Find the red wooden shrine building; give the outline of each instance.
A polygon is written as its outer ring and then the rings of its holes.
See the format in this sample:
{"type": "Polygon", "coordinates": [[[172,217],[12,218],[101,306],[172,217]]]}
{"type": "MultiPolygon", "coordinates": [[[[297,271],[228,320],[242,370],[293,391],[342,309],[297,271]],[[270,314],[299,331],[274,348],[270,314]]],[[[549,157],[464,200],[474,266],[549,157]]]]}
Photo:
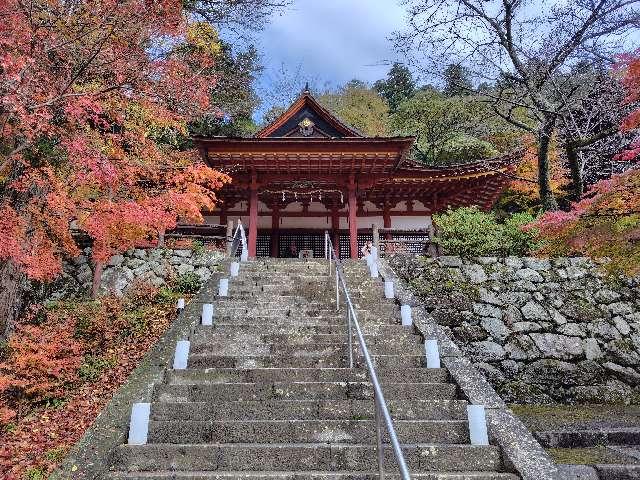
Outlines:
{"type": "Polygon", "coordinates": [[[206,163],[212,167],[230,174],[233,180],[218,195],[221,201],[219,210],[206,213],[205,218],[209,224],[226,224],[228,220],[241,219],[248,228],[249,256],[288,256],[293,243],[298,250],[306,249],[316,256],[323,256],[324,230],[330,230],[342,257],[357,258],[362,244],[371,239],[372,224],[382,228],[401,230],[407,235],[425,235],[431,224],[431,215],[449,207],[476,205],[489,210],[510,178],[506,174],[519,159],[511,156],[446,167],[429,167],[413,162],[409,156],[415,137],[366,137],[341,121],[318,103],[308,91],[304,91],[300,98],[275,121],[257,133],[253,138],[203,137],[194,138],[206,163]]]}

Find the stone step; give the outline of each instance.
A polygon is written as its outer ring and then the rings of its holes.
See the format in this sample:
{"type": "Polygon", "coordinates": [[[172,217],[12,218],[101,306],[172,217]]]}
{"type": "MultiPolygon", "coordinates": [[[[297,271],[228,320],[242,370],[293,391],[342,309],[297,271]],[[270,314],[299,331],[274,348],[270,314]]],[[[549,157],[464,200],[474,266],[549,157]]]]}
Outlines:
{"type": "MultiPolygon", "coordinates": [[[[293,420],[207,421],[150,421],[148,443],[200,444],[215,443],[294,443],[345,443],[376,444],[376,424],[374,420],[347,420],[293,420]]],[[[459,420],[451,421],[447,420],[443,421],[422,420],[420,421],[394,421],[398,437],[404,443],[464,444],[469,442],[468,422],[459,420]]],[[[385,428],[383,435],[383,442],[388,443],[389,439],[385,428]]]]}
{"type": "MultiPolygon", "coordinates": [[[[272,368],[258,369],[215,368],[211,369],[191,369],[166,372],[165,383],[179,385],[230,383],[245,383],[258,382],[269,383],[286,381],[295,382],[355,382],[368,380],[368,373],[367,369],[329,368],[325,369],[309,368],[272,368]]],[[[380,370],[376,372],[382,384],[403,382],[408,383],[445,383],[449,381],[449,376],[445,369],[431,369],[420,368],[400,370],[396,369],[380,370]]]]}
{"type": "MultiPolygon", "coordinates": [[[[190,354],[199,354],[234,355],[244,356],[249,355],[257,355],[262,356],[266,355],[298,357],[319,357],[338,354],[347,356],[349,352],[349,347],[344,338],[344,343],[297,344],[244,342],[230,343],[223,340],[210,342],[192,340],[190,354]]],[[[367,345],[370,353],[374,355],[392,354],[421,355],[425,348],[416,342],[408,343],[380,342],[367,345]]],[[[358,356],[361,349],[355,335],[352,338],[352,351],[358,356]]]]}
{"type": "MultiPolygon", "coordinates": [[[[229,309],[225,307],[216,310],[213,317],[213,325],[224,324],[261,325],[266,324],[288,324],[323,323],[342,324],[347,325],[347,320],[346,315],[328,311],[319,312],[315,310],[312,315],[294,310],[281,310],[247,309],[242,307],[229,309]]],[[[395,324],[400,325],[400,316],[385,316],[372,312],[356,311],[358,323],[362,326],[370,324],[395,324]]]]}
{"type": "MultiPolygon", "coordinates": [[[[367,472],[314,472],[310,471],[300,472],[237,472],[230,471],[202,472],[187,472],[165,471],[163,472],[111,472],[104,475],[102,480],[174,480],[228,480],[232,479],[263,480],[379,480],[379,475],[377,471],[367,472]]],[[[429,480],[519,480],[518,476],[508,473],[486,472],[441,472],[419,473],[410,472],[412,479],[429,480]]],[[[395,471],[386,469],[385,478],[389,480],[399,480],[400,476],[395,471]]]]}
{"type": "MultiPolygon", "coordinates": [[[[307,315],[312,317],[324,315],[335,315],[341,312],[346,318],[346,310],[342,306],[339,312],[336,311],[335,307],[328,303],[298,302],[295,298],[288,304],[286,300],[281,301],[277,300],[266,302],[247,302],[236,299],[229,298],[225,299],[215,299],[215,306],[216,316],[229,315],[270,316],[276,314],[285,314],[290,317],[295,314],[300,316],[307,315]]],[[[359,319],[363,315],[373,314],[378,317],[391,318],[396,318],[400,321],[400,308],[394,304],[364,305],[354,301],[354,307],[359,319]]],[[[284,299],[291,297],[282,297],[284,299]]]]}
{"type": "MultiPolygon", "coordinates": [[[[221,334],[215,328],[201,327],[190,337],[192,342],[202,342],[212,344],[258,343],[267,344],[277,343],[291,345],[322,344],[345,344],[348,340],[345,325],[345,332],[337,334],[316,334],[294,333],[274,333],[252,334],[241,331],[221,334]]],[[[391,343],[409,346],[418,345],[423,345],[422,337],[403,330],[398,332],[392,331],[384,335],[365,335],[365,341],[368,346],[391,343]]],[[[355,344],[355,333],[353,336],[355,344]]]]}
{"type": "MultiPolygon", "coordinates": [[[[375,445],[369,445],[334,443],[326,444],[217,444],[197,445],[151,444],[136,446],[125,445],[118,447],[114,453],[114,470],[143,471],[170,470],[180,471],[209,470],[260,471],[287,470],[294,471],[317,470],[329,472],[336,471],[371,471],[377,468],[375,445]]],[[[499,471],[503,469],[499,449],[491,446],[419,444],[403,445],[403,451],[409,470],[418,472],[439,471],[499,471]]],[[[397,467],[392,449],[386,448],[384,454],[385,466],[391,471],[397,467]]]]}
{"type": "MultiPolygon", "coordinates": [[[[334,324],[311,325],[279,324],[261,324],[257,323],[247,324],[239,324],[222,322],[218,322],[212,327],[206,327],[200,326],[196,328],[198,332],[205,331],[215,335],[219,334],[224,335],[231,335],[241,332],[249,335],[268,334],[299,334],[303,335],[322,334],[342,334],[346,335],[347,329],[346,323],[334,324]]],[[[381,335],[398,334],[406,332],[413,333],[414,331],[413,327],[404,327],[397,323],[392,324],[373,324],[361,325],[362,330],[365,335],[381,335]]]]}
{"type": "MultiPolygon", "coordinates": [[[[343,368],[348,366],[348,354],[337,353],[313,356],[311,355],[295,357],[288,355],[219,355],[207,353],[189,355],[188,366],[192,368],[288,368],[292,367],[309,368],[343,368]]],[[[417,368],[425,366],[426,362],[424,355],[380,355],[370,352],[371,357],[377,368],[417,368]]],[[[363,367],[365,362],[357,356],[354,360],[354,367],[363,367]]]]}
{"type": "MultiPolygon", "coordinates": [[[[329,399],[313,399],[309,400],[280,400],[212,402],[153,402],[151,408],[151,419],[169,421],[203,419],[214,420],[279,420],[324,419],[331,420],[349,419],[353,420],[374,418],[374,404],[372,400],[348,399],[339,400],[329,399]]],[[[463,400],[452,400],[422,399],[416,400],[387,398],[387,404],[394,421],[403,420],[466,420],[467,416],[466,410],[467,402],[463,400]]]]}
{"type": "MultiPolygon", "coordinates": [[[[364,399],[373,398],[373,386],[368,382],[275,382],[273,383],[226,383],[214,384],[174,385],[160,384],[155,386],[154,393],[154,399],[162,402],[189,402],[247,400],[251,401],[280,399],[293,400],[332,399],[364,399]]],[[[383,390],[386,399],[420,399],[424,398],[435,399],[454,399],[456,395],[456,386],[448,383],[385,383],[383,390]]]]}

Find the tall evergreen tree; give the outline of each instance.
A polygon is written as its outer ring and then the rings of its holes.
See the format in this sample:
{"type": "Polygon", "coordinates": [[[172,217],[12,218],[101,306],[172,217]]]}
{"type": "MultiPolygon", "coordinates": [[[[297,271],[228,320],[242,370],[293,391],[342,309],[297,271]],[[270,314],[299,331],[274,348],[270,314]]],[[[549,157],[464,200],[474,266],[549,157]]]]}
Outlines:
{"type": "Polygon", "coordinates": [[[406,66],[395,62],[389,71],[386,79],[375,82],[374,89],[388,102],[391,113],[396,111],[400,104],[414,95],[416,91],[416,83],[411,72],[406,66]]]}
{"type": "Polygon", "coordinates": [[[445,83],[443,91],[445,95],[450,97],[468,94],[473,88],[470,73],[466,68],[458,64],[449,64],[444,71],[444,79],[445,83]]]}

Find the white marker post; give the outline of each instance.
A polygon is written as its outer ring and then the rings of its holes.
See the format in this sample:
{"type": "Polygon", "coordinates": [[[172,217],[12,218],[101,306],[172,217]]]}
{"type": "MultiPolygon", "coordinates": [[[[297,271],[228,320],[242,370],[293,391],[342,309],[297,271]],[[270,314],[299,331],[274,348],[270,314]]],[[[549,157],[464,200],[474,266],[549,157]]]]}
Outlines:
{"type": "Polygon", "coordinates": [[[190,349],[190,342],[185,340],[177,341],[176,347],[173,366],[173,370],[183,370],[187,368],[189,351],[190,349]]]}
{"type": "Polygon", "coordinates": [[[228,295],[229,279],[225,278],[221,278],[219,284],[219,291],[218,293],[220,297],[227,297],[228,295]]]}
{"type": "Polygon", "coordinates": [[[239,274],[239,270],[240,266],[239,262],[232,262],[230,265],[230,276],[233,277],[237,277],[239,274]]]}
{"type": "Polygon", "coordinates": [[[408,305],[402,305],[401,308],[401,316],[402,326],[412,326],[413,323],[412,318],[411,307],[408,305]]]}
{"type": "Polygon", "coordinates": [[[438,369],[441,368],[439,350],[437,340],[426,340],[424,344],[425,348],[426,362],[428,368],[438,369]]]}
{"type": "Polygon", "coordinates": [[[213,324],[213,318],[214,308],[213,304],[203,304],[202,309],[201,321],[203,326],[212,326],[213,324]]]}
{"type": "Polygon", "coordinates": [[[185,300],[184,298],[180,298],[177,300],[177,304],[176,309],[178,313],[182,312],[184,310],[185,306],[185,300]]]}
{"type": "Polygon", "coordinates": [[[393,281],[385,281],[384,286],[385,298],[390,299],[391,299],[395,298],[394,291],[394,285],[393,281]]]}
{"type": "Polygon", "coordinates": [[[128,439],[128,445],[143,445],[147,443],[149,425],[150,409],[150,403],[134,403],[132,407],[128,439]]]}
{"type": "Polygon", "coordinates": [[[379,273],[376,260],[373,260],[370,266],[370,273],[372,278],[378,278],[379,274],[379,273]]]}
{"type": "Polygon", "coordinates": [[[467,408],[469,427],[470,437],[470,443],[473,445],[480,445],[485,446],[489,444],[486,421],[485,407],[482,405],[468,405],[467,408]]]}

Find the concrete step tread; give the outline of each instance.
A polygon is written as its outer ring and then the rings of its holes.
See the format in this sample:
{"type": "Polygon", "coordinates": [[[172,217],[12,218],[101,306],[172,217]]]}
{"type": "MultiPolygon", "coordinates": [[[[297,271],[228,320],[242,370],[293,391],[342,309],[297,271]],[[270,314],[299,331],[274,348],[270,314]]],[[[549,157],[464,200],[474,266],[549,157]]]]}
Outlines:
{"type": "MultiPolygon", "coordinates": [[[[107,479],[136,480],[172,479],[189,480],[201,479],[206,480],[245,479],[258,480],[273,479],[284,480],[379,480],[379,475],[377,471],[365,472],[347,472],[297,471],[270,471],[258,472],[236,471],[204,471],[196,472],[159,471],[155,472],[111,472],[102,478],[107,479]]],[[[411,473],[412,478],[424,480],[519,480],[518,476],[510,473],[490,472],[435,472],[430,473],[411,473]]],[[[394,471],[387,469],[385,479],[394,480],[401,478],[394,471]]]]}
{"type": "MultiPolygon", "coordinates": [[[[234,420],[221,419],[212,421],[190,420],[151,421],[149,425],[149,444],[162,443],[178,444],[191,443],[205,444],[214,443],[234,444],[257,443],[281,443],[285,442],[298,443],[345,443],[376,444],[376,424],[374,419],[338,419],[328,420],[324,419],[274,420],[270,419],[256,420],[234,420]]],[[[398,434],[404,442],[431,442],[441,444],[464,444],[469,442],[468,423],[464,420],[397,420],[394,425],[398,434]]],[[[389,442],[386,430],[383,434],[383,442],[389,442]]]]}
{"type": "MultiPolygon", "coordinates": [[[[330,443],[299,443],[187,444],[151,444],[135,446],[126,445],[118,447],[115,452],[114,470],[152,471],[173,468],[184,471],[197,470],[280,470],[371,471],[377,463],[375,443],[368,444],[330,443]]],[[[464,444],[413,443],[401,445],[409,469],[422,472],[431,471],[502,471],[503,467],[499,448],[494,446],[476,446],[464,444]]],[[[385,447],[384,456],[390,471],[394,468],[395,460],[392,449],[385,447]]]]}
{"type": "MultiPolygon", "coordinates": [[[[318,382],[335,381],[344,381],[348,382],[361,381],[367,381],[369,377],[368,370],[364,368],[300,368],[296,367],[286,368],[190,368],[186,370],[168,371],[165,377],[165,384],[198,384],[225,383],[234,383],[238,381],[251,382],[273,382],[279,379],[291,381],[314,381],[318,382]]],[[[385,384],[393,379],[400,379],[405,383],[423,383],[427,382],[448,383],[449,379],[448,372],[444,369],[407,368],[400,371],[393,369],[377,369],[376,372],[381,382],[385,384]]]]}
{"type": "MultiPolygon", "coordinates": [[[[252,420],[257,418],[290,420],[305,419],[334,419],[355,418],[374,419],[374,408],[371,399],[310,399],[304,400],[272,399],[270,400],[247,400],[182,402],[170,401],[160,401],[152,403],[151,412],[151,419],[156,420],[170,419],[175,420],[194,418],[252,420]]],[[[467,420],[466,408],[469,402],[457,399],[449,400],[400,400],[386,399],[394,421],[405,419],[450,419],[467,420]]]]}
{"type": "MultiPolygon", "coordinates": [[[[291,398],[295,399],[330,398],[340,399],[347,398],[373,398],[373,388],[371,382],[274,382],[272,383],[230,383],[208,384],[160,384],[156,386],[154,398],[161,401],[195,401],[208,399],[217,400],[263,400],[291,398]]],[[[392,383],[383,385],[385,397],[389,399],[406,398],[451,399],[455,398],[457,392],[455,384],[443,383],[392,383]]]]}

